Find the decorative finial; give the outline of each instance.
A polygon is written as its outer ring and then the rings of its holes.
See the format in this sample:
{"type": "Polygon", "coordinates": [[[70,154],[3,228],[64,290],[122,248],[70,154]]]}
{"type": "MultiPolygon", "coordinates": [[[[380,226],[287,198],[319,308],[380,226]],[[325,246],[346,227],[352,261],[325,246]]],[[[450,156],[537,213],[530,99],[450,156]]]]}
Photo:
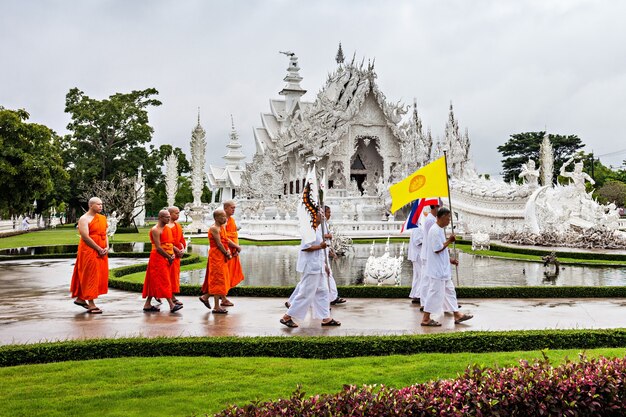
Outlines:
{"type": "Polygon", "coordinates": [[[344,56],[341,43],[340,41],[339,44],[338,50],[336,56],[336,61],[339,65],[343,64],[345,59],[344,56]]]}
{"type": "Polygon", "coordinates": [[[197,122],[198,125],[200,125],[200,107],[198,106],[197,122]]]}
{"type": "Polygon", "coordinates": [[[235,130],[234,123],[233,115],[231,113],[230,118],[231,116],[231,129],[234,131],[235,130]]]}

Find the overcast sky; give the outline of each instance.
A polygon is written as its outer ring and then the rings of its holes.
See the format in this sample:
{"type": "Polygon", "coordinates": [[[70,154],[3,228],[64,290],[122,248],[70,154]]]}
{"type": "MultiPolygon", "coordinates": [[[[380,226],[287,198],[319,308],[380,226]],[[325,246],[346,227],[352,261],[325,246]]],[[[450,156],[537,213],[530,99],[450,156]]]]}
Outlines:
{"type": "Polygon", "coordinates": [[[450,100],[462,129],[468,128],[477,172],[496,174],[501,171],[501,156],[496,150],[511,134],[546,129],[552,134],[577,134],[596,155],[607,165],[619,166],[626,157],[626,134],[623,120],[626,113],[626,23],[626,1],[565,0],[346,1],[295,1],[76,0],[50,1],[0,0],[0,105],[10,109],[25,108],[31,115],[31,120],[65,134],[69,117],[64,112],[65,94],[75,86],[92,98],[103,99],[115,93],[155,87],[164,105],[150,110],[155,145],[167,143],[189,150],[190,135],[200,106],[201,123],[207,132],[207,163],[221,165],[232,114],[249,162],[255,150],[251,128],[261,125],[259,112],[269,112],[269,98],[278,98],[289,61],[278,50],[293,50],[299,58],[306,100],[312,100],[335,65],[334,58],[340,41],[347,57],[375,59],[379,85],[389,101],[417,102],[420,115],[435,137],[443,135],[450,100]]]}

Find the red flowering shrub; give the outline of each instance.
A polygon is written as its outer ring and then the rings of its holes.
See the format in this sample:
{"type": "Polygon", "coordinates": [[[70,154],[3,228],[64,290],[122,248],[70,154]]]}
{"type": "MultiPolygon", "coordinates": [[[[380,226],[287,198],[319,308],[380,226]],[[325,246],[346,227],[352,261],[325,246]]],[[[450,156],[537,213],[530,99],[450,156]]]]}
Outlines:
{"type": "Polygon", "coordinates": [[[568,361],[561,366],[553,367],[544,355],[544,359],[531,364],[522,360],[519,367],[498,369],[470,367],[456,379],[437,381],[396,389],[383,386],[345,386],[340,393],[319,395],[308,398],[298,389],[291,398],[240,407],[233,406],[215,415],[219,417],[247,416],[252,417],[289,416],[297,417],[340,416],[370,417],[409,416],[582,416],[621,416],[625,414],[626,396],[624,381],[626,373],[626,358],[611,359],[603,358],[589,360],[582,355],[579,362],[568,361]]]}

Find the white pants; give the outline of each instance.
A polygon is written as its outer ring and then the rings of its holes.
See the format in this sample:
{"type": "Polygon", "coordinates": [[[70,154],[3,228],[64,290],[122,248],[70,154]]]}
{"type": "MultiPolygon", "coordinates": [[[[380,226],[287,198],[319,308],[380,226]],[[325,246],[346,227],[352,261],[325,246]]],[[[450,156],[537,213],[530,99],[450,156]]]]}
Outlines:
{"type": "Polygon", "coordinates": [[[412,261],[413,267],[413,271],[411,291],[409,297],[412,298],[420,298],[421,290],[420,292],[421,286],[420,288],[421,279],[420,281],[422,265],[418,257],[418,261],[412,261]]]}
{"type": "Polygon", "coordinates": [[[297,288],[297,294],[294,290],[295,296],[286,314],[300,320],[304,319],[308,311],[309,307],[312,307],[312,317],[315,319],[322,319],[330,317],[330,305],[328,284],[324,273],[315,273],[311,274],[303,274],[302,278],[297,288]]]}
{"type": "MultiPolygon", "coordinates": [[[[336,282],[334,279],[333,275],[331,273],[329,280],[330,285],[330,289],[329,300],[333,301],[338,298],[338,292],[336,282]]],[[[297,285],[292,293],[289,298],[288,302],[290,305],[294,303],[293,302],[295,298],[298,293],[302,281],[300,281],[297,285]]]]}
{"type": "Polygon", "coordinates": [[[428,298],[429,286],[430,281],[426,274],[426,264],[425,260],[420,260],[421,264],[420,274],[421,278],[419,286],[419,290],[418,292],[420,296],[420,302],[421,306],[425,306],[427,298],[428,298]]]}
{"type": "Polygon", "coordinates": [[[450,278],[446,279],[442,279],[427,277],[429,284],[429,288],[427,298],[424,307],[424,311],[428,313],[438,313],[443,311],[448,312],[455,312],[459,311],[454,284],[450,278]]]}

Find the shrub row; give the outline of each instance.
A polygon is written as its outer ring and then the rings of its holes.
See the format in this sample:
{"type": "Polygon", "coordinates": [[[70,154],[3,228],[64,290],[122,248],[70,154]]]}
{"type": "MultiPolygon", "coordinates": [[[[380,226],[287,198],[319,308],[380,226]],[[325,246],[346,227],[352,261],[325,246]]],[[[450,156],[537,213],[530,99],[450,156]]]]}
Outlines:
{"type": "MultiPolygon", "coordinates": [[[[626,262],[626,255],[622,254],[599,253],[585,252],[577,252],[555,251],[557,258],[565,258],[587,260],[596,260],[619,261],[626,262]]],[[[552,252],[553,251],[527,248],[507,246],[495,244],[491,244],[489,249],[493,251],[515,253],[528,255],[543,256],[552,252]]]]}
{"type": "MultiPolygon", "coordinates": [[[[120,277],[140,272],[146,271],[147,267],[146,263],[138,264],[121,267],[110,270],[110,277],[120,277]]],[[[184,253],[181,262],[181,266],[200,262],[200,257],[197,255],[193,255],[188,253],[184,253]]],[[[145,252],[143,257],[149,257],[150,252],[145,252]]],[[[109,285],[113,288],[117,288],[119,287],[109,285]]],[[[122,280],[115,280],[116,282],[122,280]]]]}
{"type": "Polygon", "coordinates": [[[252,403],[243,407],[232,406],[214,416],[221,417],[245,417],[296,416],[300,417],[327,416],[407,417],[422,416],[460,417],[465,416],[533,416],[543,415],[560,416],[622,416],[626,405],[626,358],[611,359],[601,358],[590,360],[583,356],[579,362],[568,361],[554,368],[546,358],[530,363],[523,361],[517,367],[494,369],[476,366],[467,368],[466,372],[454,379],[430,382],[397,389],[384,386],[345,386],[338,394],[324,394],[306,398],[303,392],[296,390],[290,398],[263,403],[252,403]]]}
{"type": "Polygon", "coordinates": [[[626,330],[622,329],[604,330],[544,330],[497,332],[465,332],[417,335],[387,336],[303,337],[220,337],[138,338],[82,340],[20,345],[0,346],[0,366],[80,360],[127,357],[193,356],[228,357],[274,357],[323,359],[368,356],[402,355],[422,353],[439,353],[525,351],[547,349],[587,349],[605,347],[626,347],[626,330]]]}

